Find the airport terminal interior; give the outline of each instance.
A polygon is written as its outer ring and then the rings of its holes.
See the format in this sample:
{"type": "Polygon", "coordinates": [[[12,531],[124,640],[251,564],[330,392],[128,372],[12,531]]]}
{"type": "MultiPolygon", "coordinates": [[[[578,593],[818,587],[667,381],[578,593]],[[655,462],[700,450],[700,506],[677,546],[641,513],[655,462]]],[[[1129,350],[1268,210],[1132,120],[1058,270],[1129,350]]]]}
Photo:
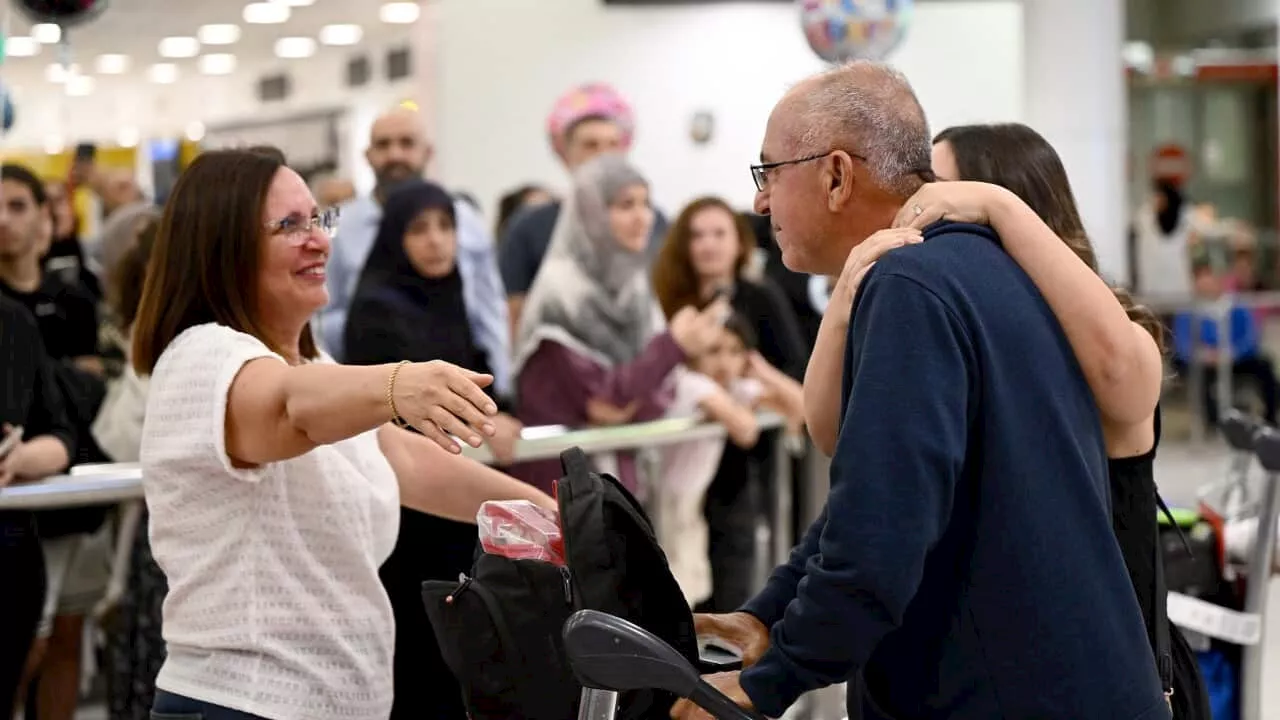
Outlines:
{"type": "MultiPolygon", "coordinates": [[[[666,717],[675,694],[590,691],[583,662],[557,622],[534,662],[513,660],[539,615],[513,629],[464,600],[501,558],[553,567],[550,595],[633,621],[671,647],[729,658],[682,673],[747,667],[715,687],[756,709],[708,708],[706,718],[1068,718],[1035,709],[1102,680],[1032,688],[1045,656],[1084,667],[1135,647],[1133,685],[1164,691],[1177,719],[1280,720],[1280,378],[1280,4],[1254,0],[0,0],[0,597],[0,713],[25,720],[317,720],[666,717]],[[1044,583],[1025,598],[1089,587],[1075,602],[1115,611],[1042,617],[1006,597],[1009,628],[980,627],[992,595],[1044,583]],[[579,447],[610,512],[585,524],[558,458],[579,447]],[[592,605],[584,533],[620,558],[615,589],[626,602],[592,605]],[[715,617],[774,631],[765,655],[710,630],[715,617]],[[507,671],[565,700],[566,716],[522,707],[507,671]],[[922,255],[948,229],[994,240],[968,254],[922,255]],[[912,301],[883,300],[899,275],[948,312],[916,317],[912,301]],[[912,274],[936,271],[913,257],[947,257],[940,282],[974,307],[961,311],[912,274]],[[1013,630],[997,644],[1011,655],[983,669],[962,654],[1013,630]],[[1020,508],[1038,518],[1005,520],[1034,536],[992,539],[990,521],[1020,508]],[[483,662],[454,639],[507,648],[483,662]],[[950,356],[934,349],[939,324],[958,334],[950,356]],[[670,585],[675,609],[655,615],[654,589],[670,585]],[[1138,531],[1118,518],[1128,502],[1139,508],[1138,531]]],[[[1134,695],[1109,718],[1167,718],[1134,695]]]]}

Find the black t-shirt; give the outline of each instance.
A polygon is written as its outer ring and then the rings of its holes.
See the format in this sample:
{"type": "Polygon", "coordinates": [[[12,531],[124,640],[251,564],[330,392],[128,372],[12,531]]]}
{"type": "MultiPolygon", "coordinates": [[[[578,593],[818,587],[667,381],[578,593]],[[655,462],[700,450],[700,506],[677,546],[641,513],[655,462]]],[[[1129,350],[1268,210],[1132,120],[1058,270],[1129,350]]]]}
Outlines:
{"type": "MultiPolygon", "coordinates": [[[[54,436],[64,443],[70,454],[74,452],[75,429],[69,418],[55,378],[54,368],[46,355],[37,325],[29,313],[19,304],[0,295],[0,425],[22,426],[27,439],[39,436],[54,436]]],[[[26,533],[31,525],[31,514],[26,512],[0,511],[0,534],[26,533]]]]}
{"type": "Polygon", "coordinates": [[[68,416],[62,395],[58,390],[53,367],[46,355],[37,325],[29,313],[17,303],[0,295],[0,423],[24,427],[26,439],[42,435],[53,435],[59,439],[71,450],[74,446],[75,429],[68,416]]]}
{"type": "Polygon", "coordinates": [[[35,319],[48,356],[55,360],[97,355],[98,349],[98,311],[96,301],[86,291],[64,282],[56,275],[46,273],[40,286],[33,292],[19,292],[0,281],[0,293],[20,303],[35,319]]]}
{"type": "Polygon", "coordinates": [[[97,276],[88,268],[82,247],[78,238],[74,236],[55,239],[51,244],[42,264],[45,273],[59,277],[66,284],[79,287],[96,299],[102,299],[102,286],[97,276]]]}

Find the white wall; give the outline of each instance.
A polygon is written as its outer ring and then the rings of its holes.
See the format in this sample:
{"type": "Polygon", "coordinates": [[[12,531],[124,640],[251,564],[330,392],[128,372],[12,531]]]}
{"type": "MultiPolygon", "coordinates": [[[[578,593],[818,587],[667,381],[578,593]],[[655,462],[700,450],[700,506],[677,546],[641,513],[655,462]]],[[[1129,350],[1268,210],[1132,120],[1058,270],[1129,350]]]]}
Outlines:
{"type": "MultiPolygon", "coordinates": [[[[525,181],[540,181],[561,188],[568,182],[545,137],[545,116],[556,97],[573,84],[595,79],[612,83],[631,100],[639,117],[633,159],[650,176],[659,206],[672,213],[693,196],[711,192],[748,207],[754,192],[747,167],[756,158],[769,110],[790,85],[824,66],[804,42],[794,4],[729,3],[677,8],[607,8],[595,0],[436,0],[439,27],[437,64],[438,175],[454,187],[471,191],[485,203],[494,203],[501,192],[525,181]],[[709,109],[716,117],[716,138],[707,146],[694,146],[687,133],[691,114],[709,109]]],[[[908,38],[890,60],[910,76],[935,129],[962,122],[1021,119],[1023,107],[1021,6],[1017,1],[983,1],[918,4],[908,38]]]]}

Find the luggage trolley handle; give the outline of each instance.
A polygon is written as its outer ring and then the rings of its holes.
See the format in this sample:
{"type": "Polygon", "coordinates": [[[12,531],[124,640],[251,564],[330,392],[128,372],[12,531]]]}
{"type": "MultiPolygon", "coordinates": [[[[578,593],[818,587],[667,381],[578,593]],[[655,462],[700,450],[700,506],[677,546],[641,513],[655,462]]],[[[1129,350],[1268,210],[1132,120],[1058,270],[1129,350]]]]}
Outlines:
{"type": "MultiPolygon", "coordinates": [[[[1274,561],[1277,525],[1280,520],[1280,433],[1270,427],[1258,431],[1255,441],[1255,453],[1266,474],[1258,515],[1257,532],[1253,555],[1250,559],[1244,611],[1257,615],[1260,626],[1264,624],[1272,566],[1274,561]]],[[[1245,720],[1258,720],[1261,716],[1261,704],[1263,643],[1244,647],[1242,687],[1243,691],[1241,717],[1245,720]]]]}
{"type": "Polygon", "coordinates": [[[1230,409],[1225,413],[1220,425],[1225,440],[1233,450],[1251,455],[1255,452],[1256,438],[1260,428],[1259,422],[1238,410],[1230,409]]]}
{"type": "Polygon", "coordinates": [[[668,644],[642,628],[621,618],[594,610],[583,610],[575,613],[565,623],[563,632],[567,656],[574,673],[584,688],[579,720],[609,720],[613,712],[617,692],[644,689],[660,689],[691,700],[720,720],[764,720],[759,714],[745,710],[703,680],[694,666],[668,644]]]}
{"type": "Polygon", "coordinates": [[[1252,500],[1247,482],[1250,468],[1257,454],[1257,439],[1262,426],[1258,420],[1232,408],[1225,413],[1221,426],[1224,438],[1233,452],[1231,474],[1223,500],[1224,504],[1220,511],[1228,520],[1234,520],[1251,505],[1252,500]]]}

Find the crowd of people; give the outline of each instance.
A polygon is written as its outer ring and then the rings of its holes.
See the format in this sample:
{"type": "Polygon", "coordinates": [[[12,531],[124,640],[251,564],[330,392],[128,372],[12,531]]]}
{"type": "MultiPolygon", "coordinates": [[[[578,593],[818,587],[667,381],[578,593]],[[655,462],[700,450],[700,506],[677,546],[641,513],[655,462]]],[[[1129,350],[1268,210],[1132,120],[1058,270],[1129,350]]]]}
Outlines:
{"type": "MultiPolygon", "coordinates": [[[[519,459],[517,442],[526,426],[610,426],[694,414],[724,424],[728,437],[592,457],[644,502],[702,633],[721,636],[744,651],[745,670],[712,678],[734,700],[776,718],[805,691],[847,681],[850,717],[1209,718],[1195,657],[1178,631],[1161,629],[1154,469],[1167,346],[1181,359],[1191,325],[1161,319],[1101,278],[1059,156],[1034,129],[1014,124],[955,126],[933,136],[907,80],[884,65],[862,62],[828,71],[793,88],[772,112],[752,178],[758,195],[749,213],[715,197],[694,198],[669,217],[651,203],[649,180],[627,156],[636,122],[625,100],[604,84],[574,88],[555,104],[548,137],[572,181],[564,194],[523,185],[502,198],[492,229],[472,200],[424,177],[433,151],[415,112],[397,107],[372,124],[366,158],[377,181],[372,191],[331,207],[271,147],[205,151],[182,173],[162,209],[142,201],[134,184],[101,182],[87,153],[69,180],[45,181],[17,164],[0,167],[0,351],[5,360],[0,417],[22,440],[0,459],[0,486],[55,475],[74,463],[141,461],[147,512],[130,526],[105,508],[1,513],[4,574],[17,580],[0,637],[0,705],[42,720],[71,720],[76,706],[86,616],[99,621],[112,719],[195,716],[213,720],[466,717],[463,699],[442,658],[420,600],[423,580],[457,578],[474,560],[476,509],[488,499],[525,499],[550,509],[558,464],[519,459]],[[784,436],[807,436],[832,463],[825,510],[762,589],[752,585],[756,529],[773,475],[769,458],[784,436]],[[93,182],[101,209],[93,230],[72,200],[93,182]],[[767,408],[787,419],[785,430],[761,431],[756,415],[767,408]],[[129,562],[112,566],[113,532],[128,534],[129,562]],[[101,604],[112,572],[129,574],[123,595],[101,604]],[[491,467],[463,457],[459,443],[490,449],[491,467]]],[[[702,711],[682,701],[672,714],[690,718],[702,711]]],[[[1221,289],[1196,274],[1197,292],[1221,289]]],[[[1275,419],[1274,375],[1266,410],[1275,419]]],[[[1244,328],[1232,350],[1250,348],[1244,328]]]]}

